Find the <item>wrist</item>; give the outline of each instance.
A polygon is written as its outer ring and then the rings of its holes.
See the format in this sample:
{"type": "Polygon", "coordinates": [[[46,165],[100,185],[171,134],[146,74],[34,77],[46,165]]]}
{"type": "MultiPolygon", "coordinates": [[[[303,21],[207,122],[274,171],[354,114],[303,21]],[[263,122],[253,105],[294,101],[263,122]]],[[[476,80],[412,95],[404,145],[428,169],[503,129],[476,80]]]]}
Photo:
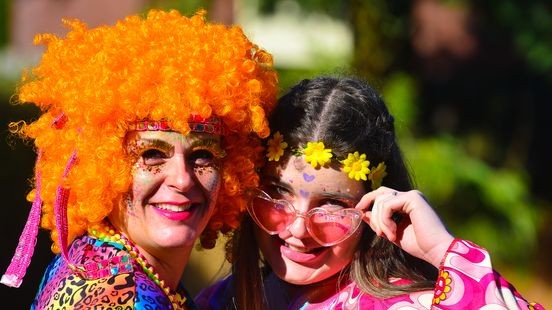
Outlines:
{"type": "Polygon", "coordinates": [[[453,235],[449,235],[445,238],[429,253],[427,261],[437,268],[441,268],[445,260],[447,255],[458,239],[452,236],[453,235]]]}

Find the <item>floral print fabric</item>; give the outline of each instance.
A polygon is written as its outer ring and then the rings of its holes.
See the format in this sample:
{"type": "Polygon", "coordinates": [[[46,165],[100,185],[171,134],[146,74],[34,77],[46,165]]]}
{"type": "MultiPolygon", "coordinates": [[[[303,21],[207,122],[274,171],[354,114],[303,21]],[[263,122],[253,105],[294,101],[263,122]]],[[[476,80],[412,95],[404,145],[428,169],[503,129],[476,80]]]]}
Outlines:
{"type": "MultiPolygon", "coordinates": [[[[308,303],[288,305],[288,309],[382,309],[515,309],[545,309],[542,305],[528,302],[516,291],[514,287],[492,268],[490,257],[486,250],[468,241],[456,239],[451,245],[444,258],[439,270],[439,274],[434,291],[427,291],[415,292],[390,298],[382,299],[363,293],[355,283],[351,283],[338,292],[319,303],[314,304],[308,303]]],[[[224,304],[226,287],[230,282],[228,278],[203,291],[195,300],[202,309],[227,309],[224,304]]],[[[399,284],[408,282],[402,279],[397,279],[391,282],[399,284]]],[[[267,292],[271,290],[270,286],[266,288],[267,292]]]]}

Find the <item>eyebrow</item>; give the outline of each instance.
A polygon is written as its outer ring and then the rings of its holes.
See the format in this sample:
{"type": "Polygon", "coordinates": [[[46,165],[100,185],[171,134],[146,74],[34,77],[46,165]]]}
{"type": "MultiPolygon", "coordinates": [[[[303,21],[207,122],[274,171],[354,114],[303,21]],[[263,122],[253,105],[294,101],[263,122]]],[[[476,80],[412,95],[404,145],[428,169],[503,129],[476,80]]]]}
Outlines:
{"type": "Polygon", "coordinates": [[[272,183],[284,187],[291,192],[293,192],[293,187],[289,183],[282,181],[279,177],[271,175],[267,175],[269,176],[262,176],[272,183]]]}
{"type": "MultiPolygon", "coordinates": [[[[346,201],[351,202],[357,202],[361,199],[359,199],[347,193],[332,193],[322,192],[316,193],[316,191],[313,195],[313,196],[318,197],[320,197],[328,199],[333,199],[346,201]]],[[[264,177],[269,180],[271,182],[277,185],[282,186],[289,190],[290,192],[294,192],[293,187],[288,183],[275,176],[270,175],[264,177]]]]}
{"type": "Polygon", "coordinates": [[[190,144],[192,146],[190,147],[204,146],[219,147],[220,149],[220,144],[219,140],[215,139],[206,139],[198,138],[190,144]]]}
{"type": "Polygon", "coordinates": [[[316,194],[321,197],[347,201],[352,202],[357,202],[360,200],[347,193],[331,193],[323,192],[319,194],[316,194]]]}
{"type": "Polygon", "coordinates": [[[141,138],[138,140],[140,140],[146,143],[160,148],[164,150],[173,150],[174,148],[174,146],[170,143],[166,141],[161,139],[157,139],[153,138],[154,139],[146,138],[141,138]]]}

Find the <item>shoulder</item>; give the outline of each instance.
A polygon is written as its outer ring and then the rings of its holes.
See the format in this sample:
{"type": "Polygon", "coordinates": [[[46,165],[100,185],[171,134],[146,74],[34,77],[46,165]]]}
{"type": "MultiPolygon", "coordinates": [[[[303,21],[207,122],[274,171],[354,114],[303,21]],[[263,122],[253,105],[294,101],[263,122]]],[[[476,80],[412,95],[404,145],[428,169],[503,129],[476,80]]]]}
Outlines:
{"type": "Polygon", "coordinates": [[[228,276],[228,277],[204,289],[197,295],[195,299],[195,303],[199,306],[200,309],[223,309],[226,302],[230,295],[231,288],[232,276],[228,276]]]}
{"type": "Polygon", "coordinates": [[[89,308],[98,305],[105,305],[109,304],[123,308],[133,303],[136,296],[136,281],[134,267],[129,256],[126,252],[110,243],[102,242],[86,236],[81,236],[73,241],[69,250],[69,265],[59,254],[49,265],[45,273],[34,302],[33,306],[39,309],[50,307],[51,308],[89,308]]]}

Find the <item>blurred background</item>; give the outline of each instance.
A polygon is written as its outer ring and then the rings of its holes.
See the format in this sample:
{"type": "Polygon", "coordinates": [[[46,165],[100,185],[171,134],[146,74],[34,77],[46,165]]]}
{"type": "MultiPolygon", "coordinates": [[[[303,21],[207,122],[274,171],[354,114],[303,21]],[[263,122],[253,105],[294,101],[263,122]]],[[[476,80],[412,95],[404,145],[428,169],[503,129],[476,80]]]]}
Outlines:
{"type": "MultiPolygon", "coordinates": [[[[0,155],[2,183],[3,211],[0,217],[1,248],[0,273],[6,270],[31,206],[26,201],[35,155],[31,145],[8,134],[8,122],[35,119],[39,111],[24,105],[15,106],[13,96],[23,69],[37,63],[43,48],[33,46],[32,39],[36,33],[66,33],[60,22],[62,17],[79,18],[92,27],[102,24],[111,24],[127,15],[144,12],[150,8],[177,9],[188,16],[200,8],[207,8],[209,20],[227,24],[238,23],[250,39],[274,55],[275,65],[279,72],[282,92],[301,79],[323,74],[354,74],[365,78],[380,90],[395,117],[400,142],[419,188],[437,210],[454,235],[474,241],[491,252],[494,265],[527,299],[540,302],[546,307],[552,307],[552,270],[548,266],[552,260],[552,191],[547,177],[552,174],[549,146],[552,123],[552,3],[548,1],[524,0],[413,0],[409,1],[387,0],[210,0],[163,1],[159,0],[15,0],[0,2],[0,155]]],[[[28,309],[45,268],[51,257],[49,235],[41,231],[33,261],[21,289],[0,287],[2,304],[12,309],[28,309]]],[[[216,249],[195,251],[183,279],[187,288],[193,293],[228,273],[221,238],[216,249]]]]}

